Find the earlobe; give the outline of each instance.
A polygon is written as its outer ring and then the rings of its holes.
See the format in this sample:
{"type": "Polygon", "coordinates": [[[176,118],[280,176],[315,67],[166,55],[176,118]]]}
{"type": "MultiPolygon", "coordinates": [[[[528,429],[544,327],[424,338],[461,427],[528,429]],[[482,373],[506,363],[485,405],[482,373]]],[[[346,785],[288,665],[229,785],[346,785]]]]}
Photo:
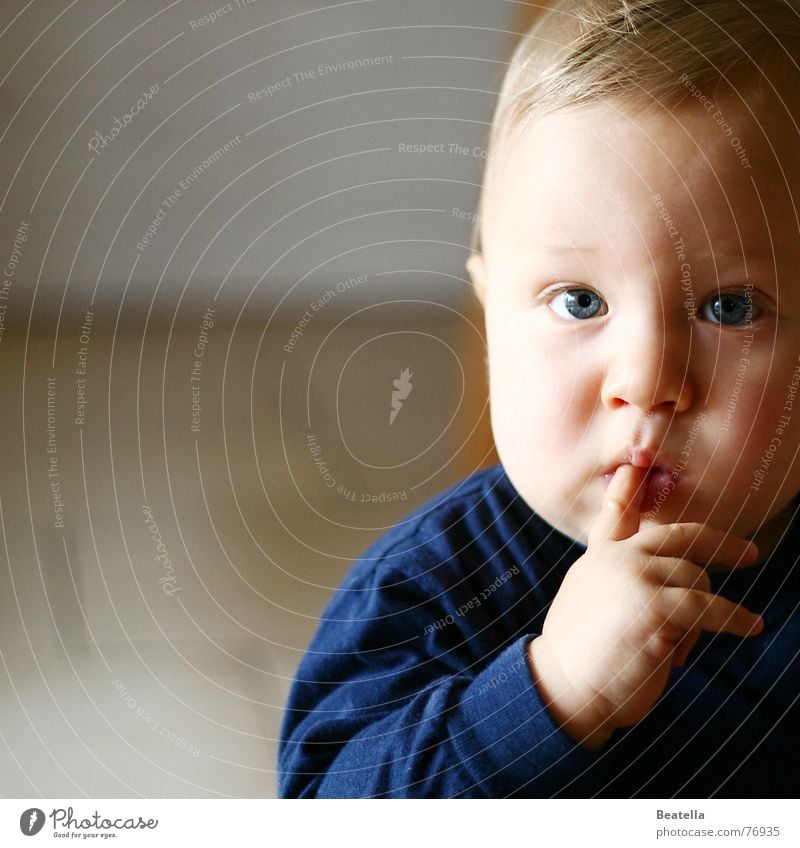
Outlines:
{"type": "Polygon", "coordinates": [[[476,295],[482,306],[485,306],[486,282],[486,264],[483,254],[472,254],[466,263],[466,269],[471,278],[476,295]]]}

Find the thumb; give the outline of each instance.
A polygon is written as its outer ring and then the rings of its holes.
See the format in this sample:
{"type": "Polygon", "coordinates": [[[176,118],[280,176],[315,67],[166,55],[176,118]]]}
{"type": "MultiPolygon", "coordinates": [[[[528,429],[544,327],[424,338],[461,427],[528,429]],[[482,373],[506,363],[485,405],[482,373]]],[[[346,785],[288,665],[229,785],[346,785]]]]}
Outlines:
{"type": "Polygon", "coordinates": [[[647,473],[647,469],[636,467],[629,464],[623,464],[618,467],[605,492],[600,513],[593,524],[588,538],[589,546],[595,545],[608,540],[620,540],[628,538],[638,532],[640,525],[640,516],[641,506],[646,490],[645,480],[647,473]]]}

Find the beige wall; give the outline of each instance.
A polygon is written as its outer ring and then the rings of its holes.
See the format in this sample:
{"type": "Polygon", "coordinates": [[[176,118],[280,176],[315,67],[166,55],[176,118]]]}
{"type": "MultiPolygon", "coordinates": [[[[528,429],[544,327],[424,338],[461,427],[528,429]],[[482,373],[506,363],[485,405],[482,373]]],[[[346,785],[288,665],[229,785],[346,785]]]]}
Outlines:
{"type": "Polygon", "coordinates": [[[155,795],[273,795],[275,744],[290,679],[327,599],[355,557],[401,515],[484,461],[486,433],[485,383],[471,368],[482,338],[462,319],[425,308],[407,314],[385,309],[383,320],[358,320],[346,312],[322,314],[287,354],[292,327],[234,327],[223,319],[203,333],[203,311],[192,324],[165,331],[107,333],[101,317],[82,345],[79,325],[68,324],[54,352],[53,337],[4,338],[0,352],[7,376],[4,391],[6,443],[1,495],[7,558],[0,593],[3,654],[10,685],[1,689],[3,729],[20,757],[0,768],[0,794],[16,794],[126,796],[147,779],[155,795]],[[409,366],[413,389],[390,427],[392,383],[409,366]],[[324,479],[308,446],[312,434],[332,478],[324,479]],[[84,380],[85,423],[75,424],[79,379],[84,380]],[[191,382],[199,342],[205,343],[197,381],[191,382]],[[380,504],[384,491],[406,498],[380,504]],[[192,404],[198,397],[202,412],[193,420],[192,404]],[[64,504],[57,512],[53,491],[64,504]]]}

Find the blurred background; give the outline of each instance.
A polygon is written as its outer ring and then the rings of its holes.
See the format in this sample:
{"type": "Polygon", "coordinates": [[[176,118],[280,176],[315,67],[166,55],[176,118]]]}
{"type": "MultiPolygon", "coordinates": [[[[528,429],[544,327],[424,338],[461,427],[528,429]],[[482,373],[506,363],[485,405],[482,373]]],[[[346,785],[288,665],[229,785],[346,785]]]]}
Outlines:
{"type": "Polygon", "coordinates": [[[0,478],[0,795],[7,797],[274,797],[277,741],[288,688],[321,611],[356,556],[404,515],[468,473],[496,461],[489,431],[482,318],[464,269],[495,97],[510,50],[541,4],[503,0],[290,0],[4,2],[0,6],[0,330],[3,466],[0,478]]]}

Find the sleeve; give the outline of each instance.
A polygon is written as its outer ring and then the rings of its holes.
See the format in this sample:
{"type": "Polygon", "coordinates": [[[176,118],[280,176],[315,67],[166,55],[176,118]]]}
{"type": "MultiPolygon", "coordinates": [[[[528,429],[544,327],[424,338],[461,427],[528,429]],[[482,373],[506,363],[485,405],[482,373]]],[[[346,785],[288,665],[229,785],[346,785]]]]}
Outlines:
{"type": "Polygon", "coordinates": [[[520,635],[496,653],[479,648],[487,643],[465,629],[462,619],[444,612],[442,587],[424,589],[421,582],[389,571],[379,580],[380,569],[371,566],[369,572],[356,567],[328,605],[315,638],[301,663],[290,694],[279,747],[279,792],[281,797],[549,797],[570,784],[598,757],[576,745],[558,728],[539,697],[527,663],[526,645],[536,634],[520,635]]]}

